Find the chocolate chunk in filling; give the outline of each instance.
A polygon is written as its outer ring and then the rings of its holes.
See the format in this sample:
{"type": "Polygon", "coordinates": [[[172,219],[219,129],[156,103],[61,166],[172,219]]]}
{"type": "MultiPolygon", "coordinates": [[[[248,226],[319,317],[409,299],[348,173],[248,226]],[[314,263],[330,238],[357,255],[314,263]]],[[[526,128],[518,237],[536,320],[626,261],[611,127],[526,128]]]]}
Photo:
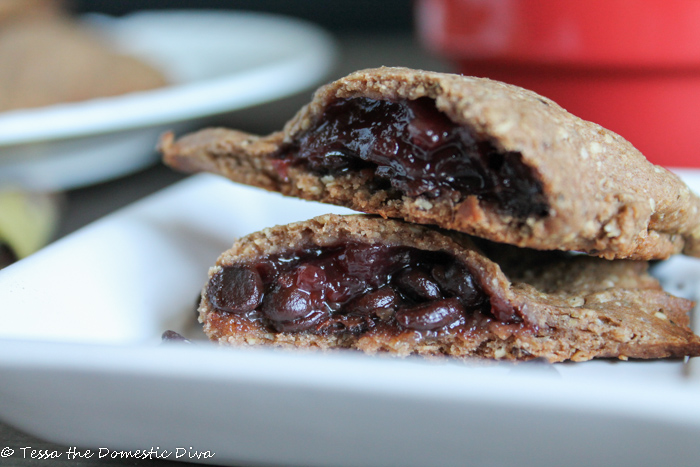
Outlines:
{"type": "Polygon", "coordinates": [[[247,266],[239,266],[231,268],[227,268],[212,278],[209,288],[209,299],[216,308],[222,311],[237,313],[243,313],[252,311],[259,306],[262,300],[263,285],[259,274],[254,268],[247,266]]]}
{"type": "Polygon", "coordinates": [[[334,248],[316,248],[263,258],[254,264],[237,264],[225,267],[211,277],[207,289],[207,297],[215,309],[229,313],[247,314],[252,320],[260,320],[273,330],[280,332],[295,332],[302,331],[325,334],[343,332],[361,333],[381,321],[400,329],[435,330],[464,323],[467,313],[488,309],[489,299],[465,267],[449,254],[408,247],[348,243],[334,248]]]}
{"type": "Polygon", "coordinates": [[[373,183],[380,187],[413,197],[423,195],[431,198],[447,195],[459,201],[470,195],[475,195],[481,200],[491,203],[505,213],[518,218],[547,215],[548,207],[541,184],[532,169],[524,164],[520,153],[499,151],[492,143],[480,137],[468,127],[454,124],[445,114],[436,109],[435,100],[425,97],[414,100],[391,101],[360,97],[337,100],[329,105],[320,119],[296,141],[283,147],[274,156],[279,174],[284,178],[288,165],[304,165],[308,170],[320,174],[338,175],[350,171],[373,170],[373,183]]]}

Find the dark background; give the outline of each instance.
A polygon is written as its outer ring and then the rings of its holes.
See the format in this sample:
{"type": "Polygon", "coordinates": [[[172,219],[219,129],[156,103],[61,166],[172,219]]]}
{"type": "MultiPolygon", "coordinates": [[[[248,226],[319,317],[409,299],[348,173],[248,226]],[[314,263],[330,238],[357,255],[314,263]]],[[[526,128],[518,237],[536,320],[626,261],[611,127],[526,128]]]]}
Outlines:
{"type": "Polygon", "coordinates": [[[391,33],[412,31],[412,0],[207,0],[201,1],[187,0],[70,0],[68,6],[75,13],[99,12],[111,15],[120,16],[136,10],[153,9],[178,9],[182,8],[201,9],[233,9],[277,13],[307,19],[336,32],[359,31],[371,31],[391,33]]]}

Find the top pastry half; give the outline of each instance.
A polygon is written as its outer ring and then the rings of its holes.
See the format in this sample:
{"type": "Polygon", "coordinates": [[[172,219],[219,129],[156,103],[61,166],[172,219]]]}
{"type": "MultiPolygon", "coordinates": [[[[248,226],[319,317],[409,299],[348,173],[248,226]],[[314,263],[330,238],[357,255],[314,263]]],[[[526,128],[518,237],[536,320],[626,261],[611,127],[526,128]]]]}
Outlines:
{"type": "Polygon", "coordinates": [[[552,101],[528,90],[487,79],[398,68],[382,68],[359,71],[318,89],[311,100],[280,131],[263,137],[226,129],[207,129],[176,140],[168,133],[160,141],[166,164],[187,172],[207,171],[222,174],[232,180],[302,198],[335,204],[366,212],[468,233],[497,242],[538,249],[580,251],[608,258],[659,259],[680,252],[700,257],[700,201],[677,176],[653,164],[621,136],[569,113],[552,101]]]}

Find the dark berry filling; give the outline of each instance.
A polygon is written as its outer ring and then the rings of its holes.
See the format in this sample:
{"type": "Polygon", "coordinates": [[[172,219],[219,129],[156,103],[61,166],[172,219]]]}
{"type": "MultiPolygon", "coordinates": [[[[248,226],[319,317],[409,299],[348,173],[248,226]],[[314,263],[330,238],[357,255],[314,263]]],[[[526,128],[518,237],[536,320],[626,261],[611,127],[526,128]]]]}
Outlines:
{"type": "Polygon", "coordinates": [[[499,151],[491,142],[480,137],[467,127],[455,125],[445,114],[436,109],[434,99],[424,98],[414,100],[390,101],[365,98],[338,99],[328,106],[319,122],[304,133],[295,143],[285,146],[273,157],[281,178],[286,178],[289,166],[303,165],[313,172],[322,175],[338,175],[350,171],[373,170],[373,182],[379,188],[390,190],[396,195],[437,197],[446,194],[457,203],[469,195],[475,195],[482,201],[491,203],[501,211],[520,219],[530,216],[545,216],[549,210],[541,184],[532,169],[524,164],[520,153],[499,151]]]}
{"type": "Polygon", "coordinates": [[[254,264],[241,264],[225,267],[211,277],[207,290],[207,296],[212,306],[220,311],[247,315],[250,319],[259,320],[273,330],[281,332],[307,331],[316,333],[363,332],[380,323],[402,329],[429,331],[463,324],[468,314],[477,310],[488,312],[489,300],[466,267],[448,253],[426,251],[413,248],[349,243],[335,248],[319,248],[268,257],[254,264]]]}

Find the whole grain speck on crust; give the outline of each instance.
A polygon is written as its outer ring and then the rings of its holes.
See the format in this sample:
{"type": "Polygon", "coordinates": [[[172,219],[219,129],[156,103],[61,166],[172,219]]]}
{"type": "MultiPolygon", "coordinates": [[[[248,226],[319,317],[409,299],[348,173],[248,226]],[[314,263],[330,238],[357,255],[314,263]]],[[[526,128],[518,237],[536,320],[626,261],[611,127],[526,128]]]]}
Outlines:
{"type": "Polygon", "coordinates": [[[221,128],[203,130],[175,141],[172,134],[165,135],[159,143],[166,163],[177,169],[190,172],[207,171],[221,174],[235,181],[306,199],[341,205],[364,212],[464,232],[498,242],[537,249],[582,251],[607,258],[660,259],[679,252],[700,257],[700,201],[676,175],[651,163],[624,138],[596,124],[574,116],[550,100],[525,89],[486,79],[400,68],[379,68],[359,71],[320,88],[311,102],[301,109],[282,131],[261,137],[221,128]],[[436,197],[397,195],[372,185],[366,172],[351,172],[330,176],[313,173],[300,166],[290,166],[283,177],[276,168],[271,157],[285,145],[297,140],[324,116],[324,110],[335,101],[355,97],[394,101],[432,98],[437,108],[455,123],[469,128],[500,151],[517,154],[524,165],[530,168],[541,185],[548,207],[547,215],[519,219],[504,214],[479,197],[469,194],[460,199],[444,194],[436,197]]]}

